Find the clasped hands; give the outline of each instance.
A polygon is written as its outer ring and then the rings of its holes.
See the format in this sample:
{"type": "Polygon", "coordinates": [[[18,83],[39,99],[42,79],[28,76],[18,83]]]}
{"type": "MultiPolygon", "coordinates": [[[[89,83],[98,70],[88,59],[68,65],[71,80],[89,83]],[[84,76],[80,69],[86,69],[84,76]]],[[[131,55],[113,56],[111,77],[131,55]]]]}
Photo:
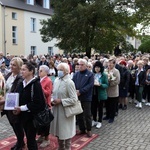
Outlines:
{"type": "Polygon", "coordinates": [[[21,111],[20,107],[15,107],[13,111],[14,116],[15,115],[18,115],[21,111]]]}

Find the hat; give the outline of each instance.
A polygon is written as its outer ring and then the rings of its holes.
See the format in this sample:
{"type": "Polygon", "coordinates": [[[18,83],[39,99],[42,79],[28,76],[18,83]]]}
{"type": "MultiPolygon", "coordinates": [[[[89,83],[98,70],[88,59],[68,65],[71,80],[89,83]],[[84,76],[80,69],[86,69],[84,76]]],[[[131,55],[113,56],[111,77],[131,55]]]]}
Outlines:
{"type": "Polygon", "coordinates": [[[123,60],[118,63],[125,66],[127,65],[126,61],[123,60]]]}

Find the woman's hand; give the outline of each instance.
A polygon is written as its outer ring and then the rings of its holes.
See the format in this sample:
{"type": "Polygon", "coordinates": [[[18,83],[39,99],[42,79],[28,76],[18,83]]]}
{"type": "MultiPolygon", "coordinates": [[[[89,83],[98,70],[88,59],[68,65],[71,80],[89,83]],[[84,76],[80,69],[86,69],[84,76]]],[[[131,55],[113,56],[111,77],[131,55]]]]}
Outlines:
{"type": "Polygon", "coordinates": [[[21,111],[20,107],[15,107],[14,111],[13,109],[13,114],[16,115],[18,115],[21,111]]]}
{"type": "Polygon", "coordinates": [[[57,105],[61,103],[61,99],[56,99],[52,101],[52,106],[53,106],[57,105]]]}

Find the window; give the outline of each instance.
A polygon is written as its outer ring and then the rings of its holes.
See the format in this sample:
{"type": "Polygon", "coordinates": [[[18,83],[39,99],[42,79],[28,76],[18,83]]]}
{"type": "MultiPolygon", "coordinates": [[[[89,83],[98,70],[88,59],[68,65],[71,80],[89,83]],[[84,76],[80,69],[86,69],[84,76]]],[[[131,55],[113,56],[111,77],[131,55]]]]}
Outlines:
{"type": "Polygon", "coordinates": [[[15,19],[16,21],[17,17],[17,13],[13,12],[12,13],[12,19],[15,19]]]}
{"type": "Polygon", "coordinates": [[[27,4],[34,5],[34,0],[27,0],[27,4]]]}
{"type": "Polygon", "coordinates": [[[48,53],[50,56],[53,55],[53,47],[48,47],[48,53]]]}
{"type": "Polygon", "coordinates": [[[51,8],[50,7],[50,0],[43,0],[43,7],[47,9],[51,8]]]}
{"type": "Polygon", "coordinates": [[[31,54],[34,55],[36,54],[36,46],[31,46],[31,54]]]}
{"type": "Polygon", "coordinates": [[[17,27],[16,26],[12,26],[12,42],[13,44],[17,44],[17,27]]]}
{"type": "Polygon", "coordinates": [[[31,32],[36,32],[36,19],[35,18],[31,18],[31,32]]]}

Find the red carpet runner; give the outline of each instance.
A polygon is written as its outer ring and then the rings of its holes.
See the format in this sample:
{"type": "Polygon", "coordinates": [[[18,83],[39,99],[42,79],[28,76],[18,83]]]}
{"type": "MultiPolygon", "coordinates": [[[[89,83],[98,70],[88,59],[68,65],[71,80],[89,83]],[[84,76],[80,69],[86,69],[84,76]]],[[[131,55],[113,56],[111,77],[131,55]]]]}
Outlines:
{"type": "MultiPolygon", "coordinates": [[[[87,135],[78,135],[74,137],[73,136],[71,150],[80,150],[84,147],[90,142],[97,137],[99,136],[95,134],[93,134],[91,138],[88,138],[87,135]]],[[[15,144],[16,140],[15,136],[11,136],[13,137],[10,137],[1,141],[0,142],[0,150],[10,150],[10,146],[11,147],[15,144]]],[[[39,148],[39,150],[56,150],[58,147],[57,138],[51,135],[50,136],[50,145],[48,147],[44,148],[39,148]]],[[[25,148],[24,150],[26,150],[25,148]]]]}

